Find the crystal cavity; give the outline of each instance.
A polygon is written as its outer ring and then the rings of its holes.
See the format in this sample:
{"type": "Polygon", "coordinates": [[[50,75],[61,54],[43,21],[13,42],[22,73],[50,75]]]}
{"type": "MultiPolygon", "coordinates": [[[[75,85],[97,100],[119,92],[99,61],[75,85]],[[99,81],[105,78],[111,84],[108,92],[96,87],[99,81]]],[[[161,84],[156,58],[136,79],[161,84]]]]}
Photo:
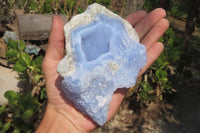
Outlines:
{"type": "Polygon", "coordinates": [[[114,92],[119,88],[129,88],[135,85],[138,73],[142,67],[146,64],[147,58],[145,46],[139,43],[138,35],[128,22],[110,11],[103,6],[95,3],[89,6],[85,12],[75,16],[66,24],[64,28],[66,44],[66,55],[60,62],[57,69],[58,73],[64,78],[62,81],[62,89],[68,99],[72,101],[75,107],[83,113],[88,116],[100,126],[104,125],[107,120],[107,116],[111,99],[114,92]]]}

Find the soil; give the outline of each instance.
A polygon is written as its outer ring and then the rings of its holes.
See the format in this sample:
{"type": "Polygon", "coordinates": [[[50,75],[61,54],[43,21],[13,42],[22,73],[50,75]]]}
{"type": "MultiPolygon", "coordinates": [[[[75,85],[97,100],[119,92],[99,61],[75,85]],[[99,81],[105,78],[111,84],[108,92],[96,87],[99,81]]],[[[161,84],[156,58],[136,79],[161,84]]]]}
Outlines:
{"type": "Polygon", "coordinates": [[[200,78],[196,79],[192,79],[188,81],[189,82],[183,84],[182,88],[180,88],[181,90],[177,93],[175,97],[171,103],[174,107],[175,112],[173,112],[173,114],[178,123],[172,123],[168,122],[160,128],[164,129],[163,130],[163,133],[198,133],[200,130],[200,107],[200,78]],[[190,83],[194,81],[196,82],[194,83],[190,83]]]}
{"type": "Polygon", "coordinates": [[[135,133],[159,133],[161,132],[160,125],[162,125],[162,119],[158,118],[159,115],[163,116],[162,115],[162,111],[159,110],[163,107],[159,105],[161,104],[156,104],[152,103],[147,109],[140,109],[136,111],[133,110],[128,107],[128,101],[125,100],[120,109],[114,118],[104,126],[92,132],[93,133],[135,133]],[[158,105],[160,109],[156,109],[158,108],[158,105]]]}

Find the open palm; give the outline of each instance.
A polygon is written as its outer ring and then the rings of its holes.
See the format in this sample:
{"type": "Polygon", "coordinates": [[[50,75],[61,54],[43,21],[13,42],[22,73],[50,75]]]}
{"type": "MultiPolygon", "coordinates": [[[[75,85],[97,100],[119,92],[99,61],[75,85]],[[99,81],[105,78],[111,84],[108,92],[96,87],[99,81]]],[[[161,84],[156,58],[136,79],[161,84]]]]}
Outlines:
{"type": "MultiPolygon", "coordinates": [[[[64,23],[59,16],[54,16],[53,19],[51,33],[49,39],[48,47],[46,53],[43,63],[43,70],[45,75],[47,92],[48,98],[48,103],[46,113],[43,119],[49,114],[56,117],[56,122],[61,126],[67,130],[67,125],[71,127],[70,129],[73,133],[74,131],[78,132],[88,132],[98,127],[90,118],[84,115],[80,111],[76,110],[72,103],[64,97],[62,91],[60,90],[61,86],[61,82],[62,78],[59,75],[56,70],[59,62],[65,55],[64,48],[64,42],[65,42],[63,29],[64,23]]],[[[125,18],[134,27],[138,34],[140,39],[140,43],[145,45],[147,52],[148,60],[146,65],[141,70],[138,76],[141,76],[147,69],[156,59],[160,55],[164,48],[162,43],[158,42],[158,40],[163,34],[167,29],[169,25],[168,21],[164,18],[166,14],[164,10],[159,8],[155,10],[148,14],[144,11],[138,11],[125,18]]],[[[119,89],[113,94],[112,100],[110,104],[108,116],[109,121],[114,115],[121,103],[126,93],[127,89],[119,89]]],[[[38,131],[42,128],[42,123],[38,131]]]]}

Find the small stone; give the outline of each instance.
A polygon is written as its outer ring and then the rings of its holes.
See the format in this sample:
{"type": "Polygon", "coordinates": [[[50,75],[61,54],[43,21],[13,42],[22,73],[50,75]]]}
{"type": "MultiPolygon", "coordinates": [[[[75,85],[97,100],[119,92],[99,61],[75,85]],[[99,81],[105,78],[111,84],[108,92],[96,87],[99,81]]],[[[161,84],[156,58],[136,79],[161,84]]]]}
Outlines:
{"type": "Polygon", "coordinates": [[[26,45],[25,51],[26,53],[38,55],[41,49],[41,48],[35,45],[27,44],[29,45],[26,45]]]}
{"type": "Polygon", "coordinates": [[[9,38],[10,39],[14,41],[18,40],[18,38],[16,34],[12,31],[5,31],[3,38],[6,43],[8,43],[9,38]]]}
{"type": "Polygon", "coordinates": [[[98,124],[102,126],[107,121],[107,117],[109,106],[113,93],[119,88],[129,88],[135,85],[138,74],[140,70],[146,63],[147,59],[145,46],[140,44],[139,43],[139,38],[136,32],[128,22],[119,16],[113,13],[104,7],[98,4],[94,4],[89,6],[85,12],[73,17],[64,27],[66,46],[66,55],[60,62],[57,69],[58,73],[64,78],[62,81],[62,89],[68,99],[72,101],[76,108],[88,116],[98,124]]]}

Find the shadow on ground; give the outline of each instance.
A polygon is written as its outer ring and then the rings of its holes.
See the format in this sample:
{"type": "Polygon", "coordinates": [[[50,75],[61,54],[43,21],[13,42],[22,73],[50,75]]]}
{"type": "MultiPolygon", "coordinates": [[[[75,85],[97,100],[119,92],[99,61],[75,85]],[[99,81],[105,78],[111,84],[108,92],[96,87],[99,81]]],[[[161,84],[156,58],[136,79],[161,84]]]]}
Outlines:
{"type": "MultiPolygon", "coordinates": [[[[175,118],[178,122],[177,124],[168,122],[161,127],[163,131],[162,133],[199,133],[200,131],[200,76],[193,75],[195,77],[186,82],[181,85],[181,88],[179,88],[179,91],[173,99],[171,103],[173,106],[175,111],[173,114],[175,118]]],[[[200,73],[197,74],[200,75],[200,73]]]]}

